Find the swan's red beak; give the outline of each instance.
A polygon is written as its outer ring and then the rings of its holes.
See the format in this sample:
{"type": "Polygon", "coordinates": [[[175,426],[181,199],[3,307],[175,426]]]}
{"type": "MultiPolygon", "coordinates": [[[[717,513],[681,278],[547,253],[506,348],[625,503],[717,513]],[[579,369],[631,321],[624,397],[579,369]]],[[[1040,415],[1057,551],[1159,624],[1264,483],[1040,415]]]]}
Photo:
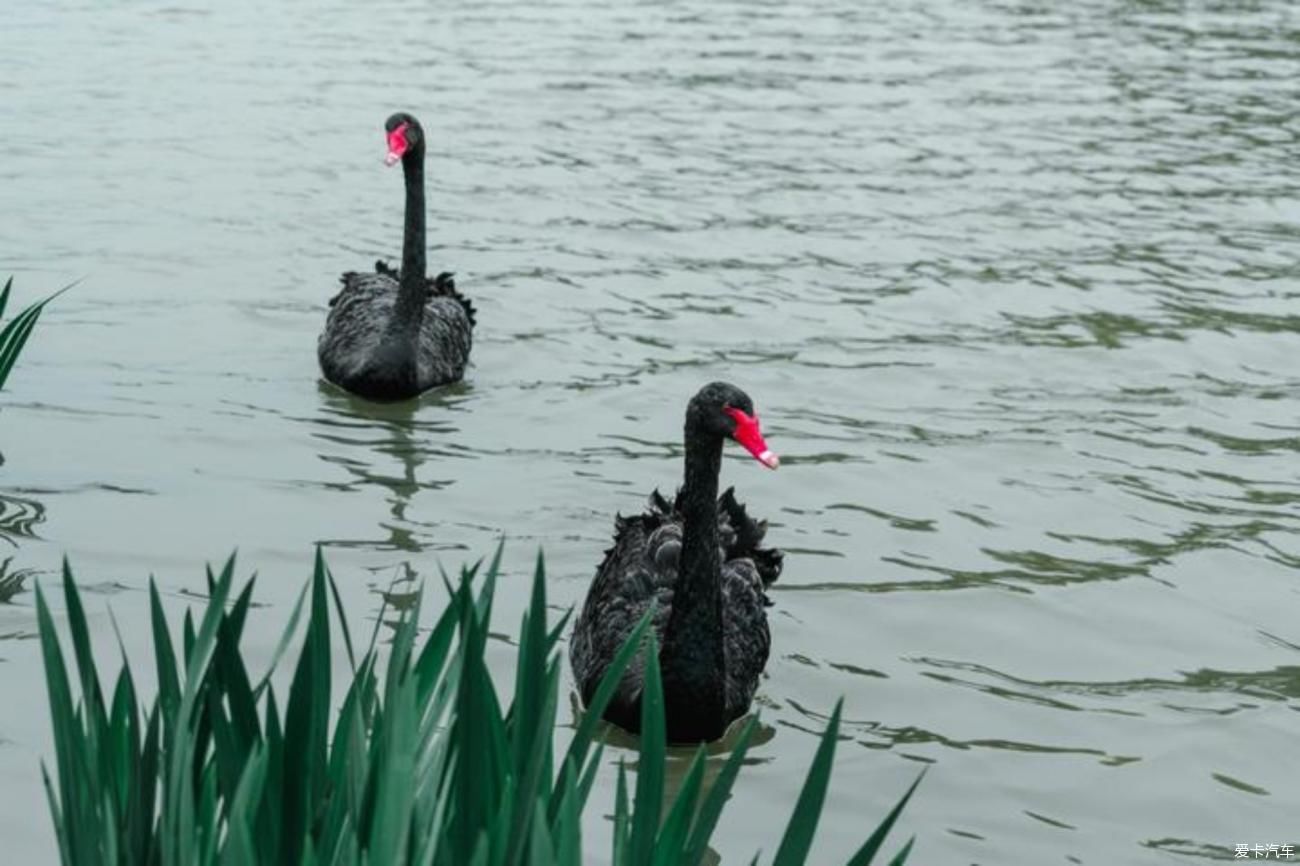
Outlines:
{"type": "Polygon", "coordinates": [[[406,131],[409,125],[408,123],[401,123],[391,131],[387,133],[388,152],[384,161],[387,166],[391,166],[397,163],[403,157],[409,146],[406,136],[406,131]]]}
{"type": "Polygon", "coordinates": [[[761,428],[757,416],[750,416],[740,410],[730,407],[725,407],[724,411],[736,422],[736,428],[733,434],[733,438],[754,456],[761,463],[768,468],[775,470],[779,465],[779,458],[767,445],[761,433],[761,428]]]}

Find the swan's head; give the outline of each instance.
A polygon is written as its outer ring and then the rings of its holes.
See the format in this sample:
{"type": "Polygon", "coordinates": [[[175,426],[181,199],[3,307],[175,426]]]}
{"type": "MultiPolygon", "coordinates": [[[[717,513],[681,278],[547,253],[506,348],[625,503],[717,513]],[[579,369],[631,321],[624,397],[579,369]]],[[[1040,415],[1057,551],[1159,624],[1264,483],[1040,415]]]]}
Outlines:
{"type": "Polygon", "coordinates": [[[408,153],[422,151],[424,146],[424,134],[420,123],[411,115],[404,112],[398,112],[389,117],[385,124],[388,152],[385,158],[385,164],[391,166],[403,159],[408,153]]]}
{"type": "Polygon", "coordinates": [[[734,439],[758,461],[769,469],[779,468],[779,458],[768,446],[763,437],[760,423],[749,396],[736,386],[723,382],[715,382],[703,387],[688,404],[686,421],[687,435],[698,431],[734,439]]]}

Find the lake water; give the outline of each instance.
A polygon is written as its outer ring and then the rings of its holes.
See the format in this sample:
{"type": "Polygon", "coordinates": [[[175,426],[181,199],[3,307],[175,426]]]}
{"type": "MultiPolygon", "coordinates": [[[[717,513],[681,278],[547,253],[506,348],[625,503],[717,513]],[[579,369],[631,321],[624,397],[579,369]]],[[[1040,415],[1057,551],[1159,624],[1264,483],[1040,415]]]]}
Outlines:
{"type": "MultiPolygon", "coordinates": [[[[210,563],[238,548],[242,572],[261,575],[247,647],[256,665],[269,656],[319,543],[325,545],[357,626],[374,621],[382,591],[405,565],[424,578],[508,543],[496,628],[514,635],[536,547],[545,547],[556,614],[581,600],[616,514],[679,482],[683,405],[704,381],[730,379],[752,395],[783,468],[771,474],[731,447],[723,472],[789,555],[772,607],[774,652],[758,696],[765,730],[714,841],[724,863],[774,850],[828,712],[842,694],[846,721],[814,862],[841,863],[923,766],[931,767],[894,844],[917,832],[917,864],[1156,864],[1231,859],[1238,843],[1300,843],[1294,754],[1300,725],[1300,311],[1300,6],[1289,1],[668,2],[288,3],[8,3],[0,14],[0,276],[15,273],[19,305],[85,276],[49,309],[0,401],[4,555],[54,589],[65,553],[77,569],[106,658],[115,658],[110,607],[143,680],[151,682],[145,587],[152,573],[178,613],[210,563]],[[481,312],[467,383],[403,406],[367,406],[320,383],[314,345],[340,272],[400,254],[401,174],[383,169],[382,121],[398,108],[418,114],[430,135],[430,266],[453,271],[481,312]]],[[[0,607],[0,833],[9,863],[48,864],[56,858],[37,762],[52,757],[30,591],[0,607]]],[[[594,790],[586,846],[594,863],[606,858],[614,765],[594,790]]],[[[492,662],[508,683],[513,647],[501,639],[492,662]]]]}

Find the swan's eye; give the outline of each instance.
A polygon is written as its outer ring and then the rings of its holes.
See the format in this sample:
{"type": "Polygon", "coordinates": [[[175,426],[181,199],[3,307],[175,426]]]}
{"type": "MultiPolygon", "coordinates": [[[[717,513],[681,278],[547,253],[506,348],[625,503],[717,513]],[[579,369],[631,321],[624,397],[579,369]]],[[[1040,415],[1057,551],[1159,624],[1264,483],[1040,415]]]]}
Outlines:
{"type": "Polygon", "coordinates": [[[410,124],[403,122],[387,133],[388,152],[384,162],[390,166],[398,162],[410,147],[406,134],[410,124]]]}

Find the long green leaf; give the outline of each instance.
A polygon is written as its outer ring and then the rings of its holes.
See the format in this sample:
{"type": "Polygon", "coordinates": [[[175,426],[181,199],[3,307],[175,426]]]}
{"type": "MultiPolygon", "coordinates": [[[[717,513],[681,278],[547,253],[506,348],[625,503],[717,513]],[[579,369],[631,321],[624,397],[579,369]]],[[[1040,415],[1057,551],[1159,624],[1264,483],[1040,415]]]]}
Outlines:
{"type": "Polygon", "coordinates": [[[337,585],[329,568],[324,563],[322,550],[318,544],[317,551],[317,556],[325,570],[325,574],[334,604],[351,670],[355,673],[357,669],[357,664],[352,641],[342,600],[337,585]]]}
{"type": "MultiPolygon", "coordinates": [[[[407,858],[408,830],[413,803],[413,787],[411,783],[411,770],[415,755],[416,711],[413,686],[404,670],[394,674],[392,669],[403,661],[395,659],[390,665],[382,736],[383,748],[377,768],[378,780],[373,828],[369,838],[370,860],[374,863],[405,863],[407,858]]],[[[399,625],[399,640],[408,644],[415,628],[409,618],[399,625]]]]}
{"type": "Polygon", "coordinates": [[[706,750],[702,746],[697,749],[667,816],[659,830],[659,834],[654,847],[654,866],[679,866],[683,861],[684,848],[702,781],[706,757],[706,750]]]}
{"type": "MultiPolygon", "coordinates": [[[[556,848],[556,862],[562,866],[581,866],[582,849],[581,844],[581,803],[576,778],[576,768],[570,763],[566,763],[563,770],[561,786],[563,790],[558,820],[553,829],[553,833],[557,835],[556,848]]],[[[546,820],[544,815],[539,820],[546,820]]]]}
{"type": "Polygon", "coordinates": [[[267,770],[267,758],[265,748],[259,743],[250,756],[237,786],[229,808],[228,835],[221,856],[221,866],[252,866],[259,863],[259,850],[255,835],[257,809],[267,770]]]}
{"type": "Polygon", "coordinates": [[[51,813],[59,849],[61,863],[66,865],[73,863],[70,847],[70,839],[59,803],[46,767],[42,760],[41,765],[42,779],[51,813]]]}
{"type": "Polygon", "coordinates": [[[773,862],[773,866],[801,866],[806,860],[824,804],[824,800],[832,769],[832,764],[838,733],[842,704],[842,699],[837,701],[808,772],[802,789],[773,862]]]}
{"type": "MultiPolygon", "coordinates": [[[[869,866],[890,831],[925,775],[927,770],[923,770],[863,845],[848,862],[848,866],[869,866]]],[[[900,855],[905,859],[907,855],[904,853],[900,855]]],[[[906,848],[910,849],[910,842],[906,848]]],[[[904,862],[899,859],[898,863],[904,862]]]]}
{"type": "Polygon", "coordinates": [[[188,733],[193,729],[196,711],[209,662],[215,647],[217,630],[224,614],[224,607],[233,579],[233,559],[222,573],[208,599],[208,606],[193,639],[187,662],[186,676],[174,729],[169,733],[167,750],[167,781],[163,812],[165,825],[163,831],[162,866],[187,866],[195,861],[199,851],[198,820],[192,773],[196,745],[188,733]]]}
{"type": "Polygon", "coordinates": [[[300,591],[287,623],[273,652],[266,673],[254,689],[254,697],[259,698],[269,684],[273,672],[278,666],[280,661],[291,642],[301,616],[303,605],[311,585],[310,581],[305,583],[300,591]]]}
{"type": "Polygon", "coordinates": [[[170,739],[174,726],[174,719],[180,703],[180,688],[177,661],[160,598],[155,581],[151,578],[149,584],[152,633],[159,690],[159,701],[161,705],[165,739],[170,739]]]}
{"type": "Polygon", "coordinates": [[[629,866],[633,861],[634,852],[629,847],[629,812],[626,775],[623,762],[620,760],[617,773],[615,808],[613,823],[613,849],[612,862],[613,866],[629,866]]]}
{"type": "Polygon", "coordinates": [[[551,775],[545,768],[549,764],[557,684],[547,670],[545,568],[540,550],[536,562],[530,605],[522,620],[510,734],[513,744],[513,770],[517,779],[512,810],[513,822],[509,832],[505,862],[512,865],[521,863],[531,841],[534,847],[539,836],[528,826],[534,815],[533,805],[542,777],[551,775]]]}
{"type": "Polygon", "coordinates": [[[281,840],[280,862],[291,864],[300,862],[313,818],[324,796],[328,722],[330,706],[330,650],[327,594],[323,558],[318,547],[312,581],[311,606],[304,645],[291,685],[284,718],[286,740],[293,745],[284,756],[285,787],[282,816],[285,824],[281,840]]]}
{"type": "MultiPolygon", "coordinates": [[[[27,341],[42,311],[47,304],[78,283],[79,279],[68,285],[41,301],[35,303],[23,310],[0,331],[0,388],[3,388],[19,354],[27,341]]],[[[12,283],[11,276],[0,296],[0,315],[7,304],[12,283]]]]}
{"type": "Polygon", "coordinates": [[[909,857],[915,841],[915,837],[909,839],[902,849],[890,861],[889,866],[904,866],[909,857]]]}
{"type": "MultiPolygon", "coordinates": [[[[642,651],[645,637],[651,623],[654,610],[653,604],[646,612],[620,648],[603,676],[578,725],[564,759],[572,760],[575,766],[582,767],[605,709],[617,690],[622,675],[637,653],[642,651]]],[[[549,820],[554,821],[558,807],[559,795],[557,791],[552,797],[548,812],[549,820]]]]}
{"type": "Polygon", "coordinates": [[[85,780],[83,742],[77,713],[74,709],[67,671],[49,610],[39,583],[36,588],[37,619],[53,726],[59,784],[59,799],[62,805],[61,821],[63,833],[60,843],[61,850],[67,851],[65,865],[82,861],[92,862],[96,840],[88,835],[98,833],[99,828],[92,823],[93,807],[87,808],[87,791],[81,787],[85,780]]]}
{"type": "Polygon", "coordinates": [[[742,729],[731,752],[709,790],[693,822],[683,856],[682,862],[692,864],[701,862],[711,837],[725,805],[748,750],[752,738],[757,729],[758,721],[757,716],[751,716],[742,729]]]}
{"type": "Polygon", "coordinates": [[[644,686],[641,698],[641,720],[640,743],[635,803],[631,832],[632,862],[638,866],[650,863],[654,853],[654,842],[662,807],[664,784],[664,767],[666,752],[665,708],[655,635],[652,631],[647,634],[644,667],[644,686]]]}

